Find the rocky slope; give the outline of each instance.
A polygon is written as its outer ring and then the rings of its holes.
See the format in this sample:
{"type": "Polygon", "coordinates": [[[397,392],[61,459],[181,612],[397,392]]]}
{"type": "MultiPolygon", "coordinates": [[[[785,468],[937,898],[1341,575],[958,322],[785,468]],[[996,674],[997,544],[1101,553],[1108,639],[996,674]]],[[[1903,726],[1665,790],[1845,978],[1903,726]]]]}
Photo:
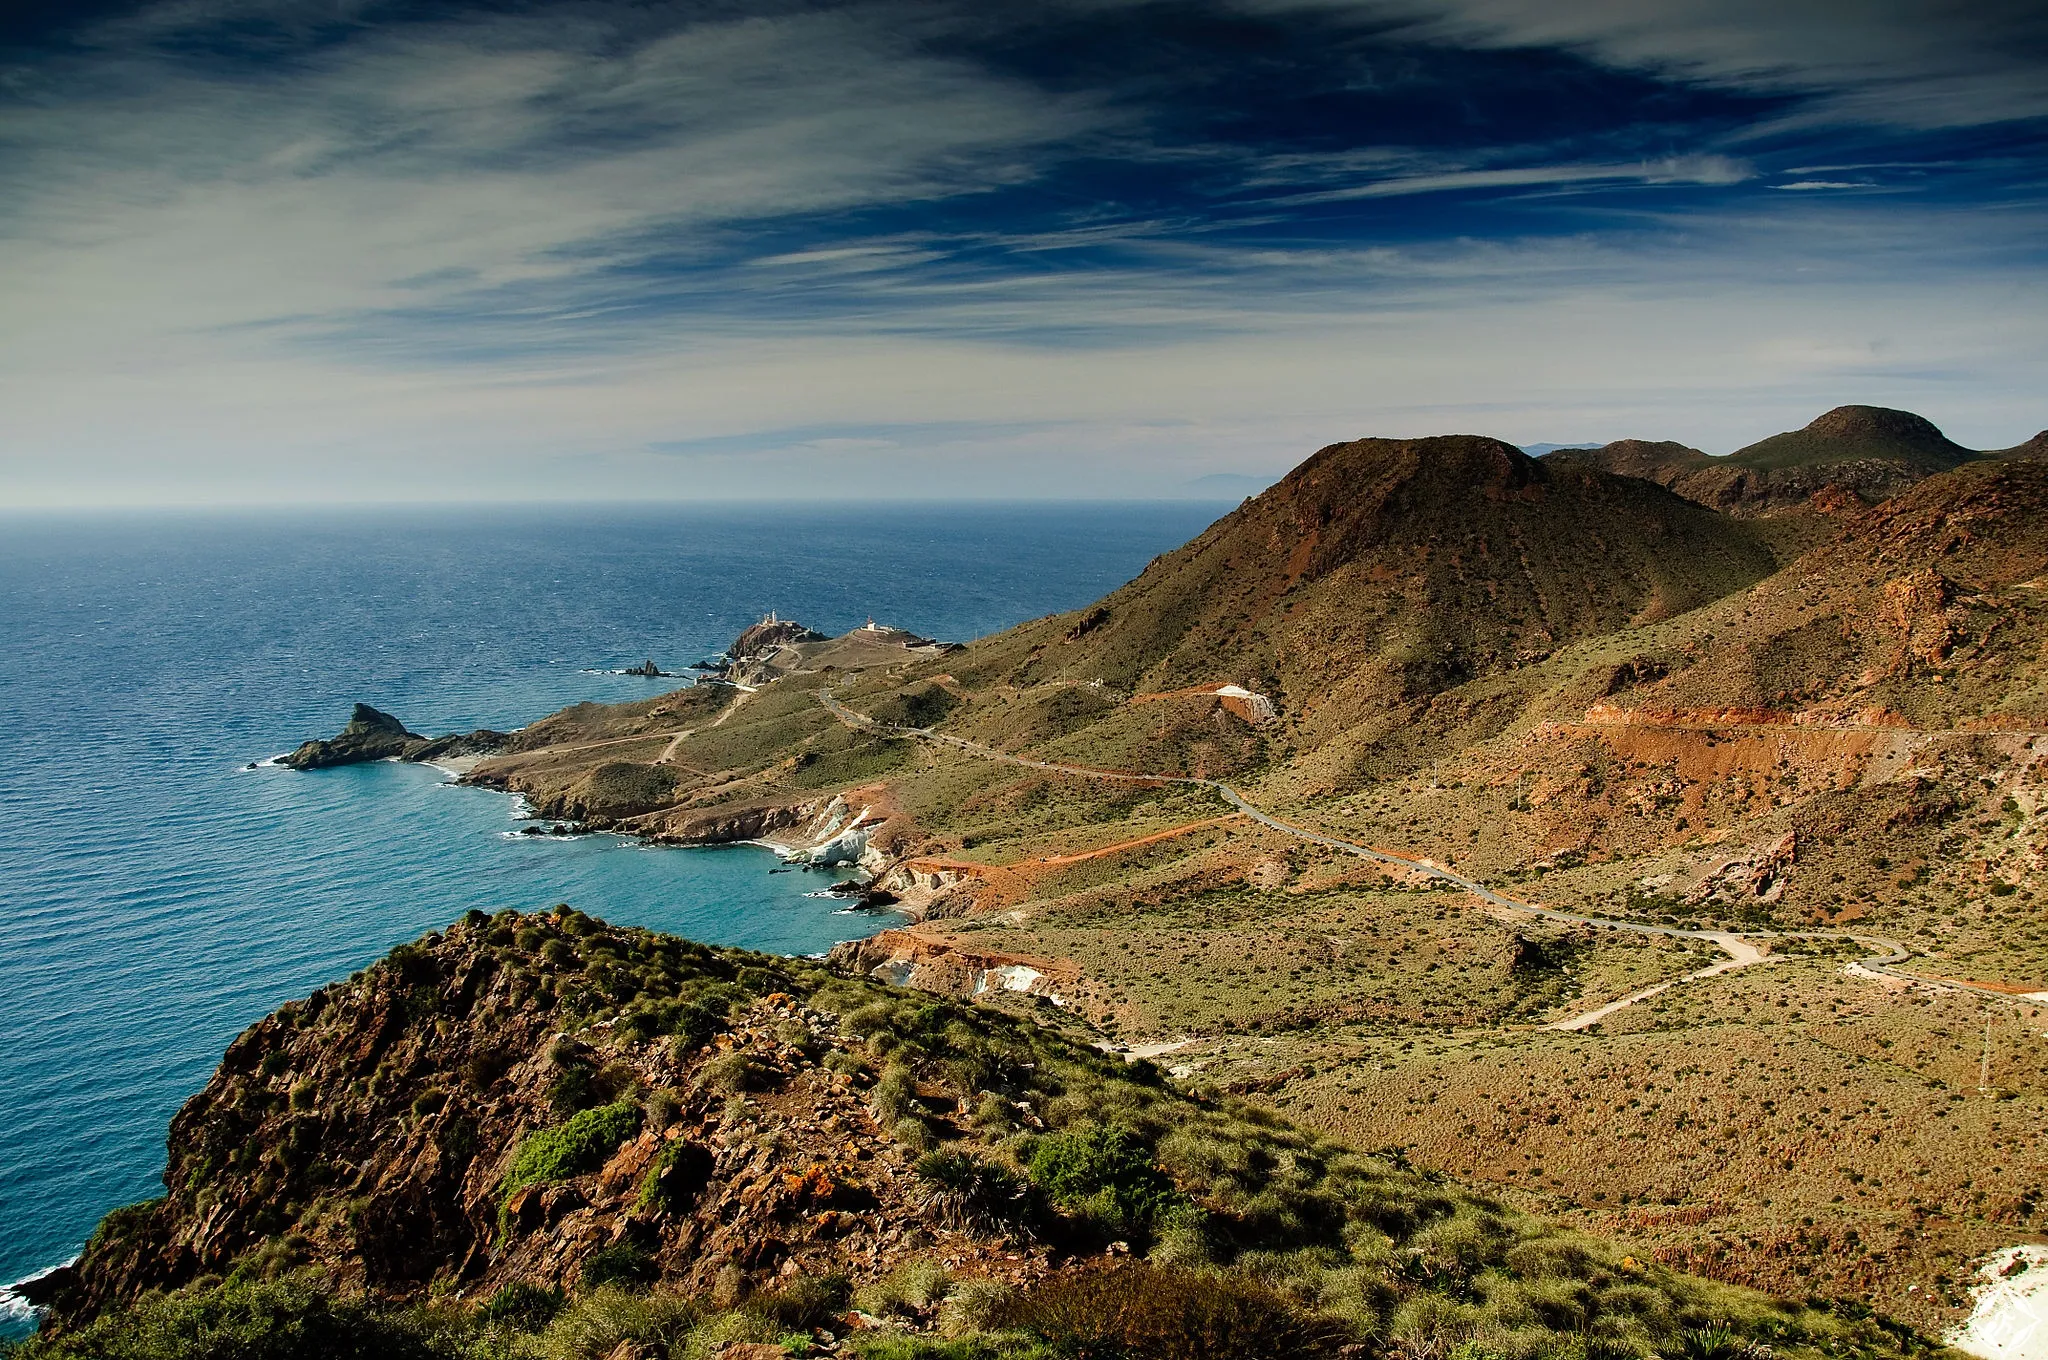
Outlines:
{"type": "MultiPolygon", "coordinates": [[[[608,927],[575,914],[523,917],[469,920],[261,1022],[231,1045],[214,1080],[172,1122],[166,1199],[109,1219],[60,1298],[58,1317],[77,1319],[138,1294],[225,1270],[254,1250],[325,1264],[345,1282],[395,1299],[420,1295],[438,1280],[487,1293],[511,1279],[573,1286],[597,1253],[634,1254],[665,1278],[707,1289],[728,1268],[765,1281],[788,1269],[854,1268],[881,1274],[908,1254],[916,1232],[959,1259],[989,1256],[989,1248],[920,1209],[910,1168],[921,1148],[892,1136],[889,1126],[914,1110],[957,1138],[962,1091],[930,1082],[879,1115],[868,1099],[878,1075],[839,1016],[798,999],[819,987],[817,972],[608,927]],[[540,1141],[574,1128],[584,1131],[539,1151],[540,1141]]],[[[1012,1273],[1037,1269],[1042,1254],[990,1263],[1012,1273]]]]}
{"type": "Polygon", "coordinates": [[[2044,430],[2022,444],[1998,451],[1987,456],[2008,459],[2048,459],[2048,430],[2044,430]]]}
{"type": "MultiPolygon", "coordinates": [[[[1126,1067],[1026,1021],[830,976],[813,965],[714,950],[560,911],[544,916],[478,914],[263,1020],[232,1043],[216,1076],[172,1123],[165,1198],[110,1214],[76,1265],[49,1283],[53,1311],[32,1356],[82,1356],[195,1307],[219,1323],[254,1283],[310,1273],[386,1309],[431,1296],[442,1301],[393,1335],[470,1328],[467,1355],[533,1355],[517,1332],[544,1324],[565,1293],[579,1301],[539,1345],[546,1356],[744,1355],[801,1316],[803,1349],[902,1355],[838,1337],[865,1328],[879,1344],[940,1322],[954,1334],[991,1329],[973,1356],[1037,1355],[1087,1339],[1138,1356],[1367,1354],[1370,1336],[1420,1346],[1453,1315],[1462,1333],[1533,1356],[1578,1356],[1577,1328],[1596,1323],[1614,1355],[1645,1356],[1717,1327],[1730,1349],[1766,1338],[1789,1355],[1892,1356],[1915,1339],[1862,1320],[1712,1286],[1548,1227],[1389,1161],[1352,1155],[1234,1103],[1174,1094],[1148,1066],[1126,1067]],[[655,1290],[650,1301],[620,1324],[621,1290],[655,1290]],[[848,1276],[862,1311],[839,1316],[848,1276]],[[1149,1251],[1150,1265],[1101,1268],[1149,1251]]],[[[253,1328],[306,1304],[272,1292],[253,1328]]]]}
{"type": "Polygon", "coordinates": [[[1842,520],[1832,538],[1752,589],[1702,610],[1688,630],[1685,649],[1654,657],[1664,675],[1628,688],[1627,705],[1683,710],[1802,711],[1844,722],[1856,720],[1942,727],[1978,724],[2032,727],[2048,723],[2039,664],[2048,636],[2039,597],[2048,569],[2048,466],[2030,459],[1978,463],[1919,483],[1879,505],[1842,520]]]}
{"type": "Polygon", "coordinates": [[[1163,556],[1089,613],[984,643],[954,669],[962,675],[1002,668],[1013,683],[1100,679],[1117,689],[1160,692],[1230,680],[1269,697],[1289,719],[1295,744],[1306,748],[1338,729],[1386,719],[1410,703],[1489,670],[1514,667],[1568,642],[1686,611],[1768,575],[1771,555],[1744,527],[1643,482],[1552,459],[1536,460],[1497,440],[1460,436],[1417,440],[1364,440],[1328,447],[1185,547],[1163,556]]]}

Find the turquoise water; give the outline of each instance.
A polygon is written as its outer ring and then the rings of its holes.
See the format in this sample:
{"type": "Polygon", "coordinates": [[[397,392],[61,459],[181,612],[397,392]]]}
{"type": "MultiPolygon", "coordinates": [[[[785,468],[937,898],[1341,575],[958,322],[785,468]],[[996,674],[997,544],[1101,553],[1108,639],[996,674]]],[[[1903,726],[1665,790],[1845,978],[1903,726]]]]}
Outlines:
{"type": "Polygon", "coordinates": [[[764,509],[415,512],[299,517],[0,519],[0,1173],[0,1281],[17,1279],[70,1258],[106,1209],[160,1193],[164,1129],[173,1111],[204,1084],[229,1038],[260,1015],[469,910],[571,903],[596,915],[745,947],[808,954],[888,924],[803,895],[823,877],[777,873],[764,851],[649,849],[614,837],[518,838],[513,799],[449,784],[434,770],[384,763],[305,774],[243,767],[337,728],[360,699],[427,733],[518,725],[571,702],[650,696],[676,683],[586,672],[654,659],[673,670],[717,650],[769,608],[835,633],[872,617],[934,637],[962,639],[1093,600],[1202,528],[1216,507],[1167,504],[1084,507],[925,506],[793,511],[764,509]]]}

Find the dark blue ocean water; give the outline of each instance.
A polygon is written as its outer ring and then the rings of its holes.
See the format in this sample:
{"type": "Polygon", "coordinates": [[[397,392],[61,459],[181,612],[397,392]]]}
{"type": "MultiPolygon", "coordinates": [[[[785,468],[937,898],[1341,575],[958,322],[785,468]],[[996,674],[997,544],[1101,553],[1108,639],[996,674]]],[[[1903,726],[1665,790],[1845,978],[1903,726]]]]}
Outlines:
{"type": "Polygon", "coordinates": [[[937,638],[962,639],[1093,600],[1202,528],[1216,506],[1165,504],[1081,507],[999,506],[424,512],[0,520],[0,1225],[0,1282],[67,1260],[107,1209],[159,1193],[167,1119],[206,1080],[229,1038],[264,1013],[475,907],[531,909],[566,900],[594,915],[786,954],[812,952],[886,924],[801,895],[819,879],[778,874],[762,850],[650,850],[614,838],[512,839],[513,800],[447,784],[437,771],[385,763],[308,774],[240,768],[337,728],[357,699],[393,712],[422,733],[516,726],[573,701],[642,698],[676,682],[584,673],[654,658],[671,670],[716,651],[769,608],[834,633],[872,617],[937,638]]]}

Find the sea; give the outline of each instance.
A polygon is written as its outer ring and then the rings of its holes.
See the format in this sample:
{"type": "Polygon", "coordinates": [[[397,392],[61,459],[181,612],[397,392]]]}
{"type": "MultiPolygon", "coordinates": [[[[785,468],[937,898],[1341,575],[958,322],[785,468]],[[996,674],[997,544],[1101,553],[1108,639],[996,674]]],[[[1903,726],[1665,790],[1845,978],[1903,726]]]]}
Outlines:
{"type": "MultiPolygon", "coordinates": [[[[439,770],[386,762],[303,774],[261,762],[341,726],[356,700],[387,710],[423,734],[519,726],[573,702],[645,698],[681,683],[616,673],[650,659],[671,672],[717,652],[770,609],[831,634],[873,620],[957,641],[1093,601],[1199,531],[1222,507],[1187,503],[515,508],[0,516],[0,1282],[29,1277],[72,1258],[106,1210],[160,1194],[167,1121],[204,1084],[232,1036],[268,1012],[473,909],[540,909],[561,901],[608,919],[781,954],[813,954],[891,923],[808,895],[826,880],[779,867],[767,850],[649,848],[620,837],[520,837],[517,799],[453,784],[439,770]]],[[[0,1334],[22,1334],[33,1322],[12,1295],[0,1334]]]]}

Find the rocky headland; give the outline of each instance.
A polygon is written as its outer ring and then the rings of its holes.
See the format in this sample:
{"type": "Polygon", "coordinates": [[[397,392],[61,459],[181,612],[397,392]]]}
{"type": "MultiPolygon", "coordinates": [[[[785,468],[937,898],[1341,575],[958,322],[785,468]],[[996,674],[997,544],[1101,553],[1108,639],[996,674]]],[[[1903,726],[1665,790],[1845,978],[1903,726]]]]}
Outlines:
{"type": "Polygon", "coordinates": [[[1235,1100],[1176,1092],[1147,1063],[1128,1064],[1026,1020],[778,960],[615,927],[564,908],[544,915],[476,913],[257,1023],[232,1043],[212,1080],[172,1121],[163,1197],[109,1214],[77,1262],[42,1282],[47,1320],[24,1360],[146,1355],[445,1356],[591,1360],[808,1355],[1025,1359],[1058,1355],[1364,1357],[1425,1345],[1450,1316],[1468,1333],[1532,1356],[1577,1356],[1587,1318],[1614,1355],[1672,1354],[1708,1336],[1715,1356],[1896,1357],[1921,1344],[1911,1333],[1855,1313],[1777,1302],[1671,1271],[1464,1192],[1393,1157],[1353,1154],[1235,1100]]]}

